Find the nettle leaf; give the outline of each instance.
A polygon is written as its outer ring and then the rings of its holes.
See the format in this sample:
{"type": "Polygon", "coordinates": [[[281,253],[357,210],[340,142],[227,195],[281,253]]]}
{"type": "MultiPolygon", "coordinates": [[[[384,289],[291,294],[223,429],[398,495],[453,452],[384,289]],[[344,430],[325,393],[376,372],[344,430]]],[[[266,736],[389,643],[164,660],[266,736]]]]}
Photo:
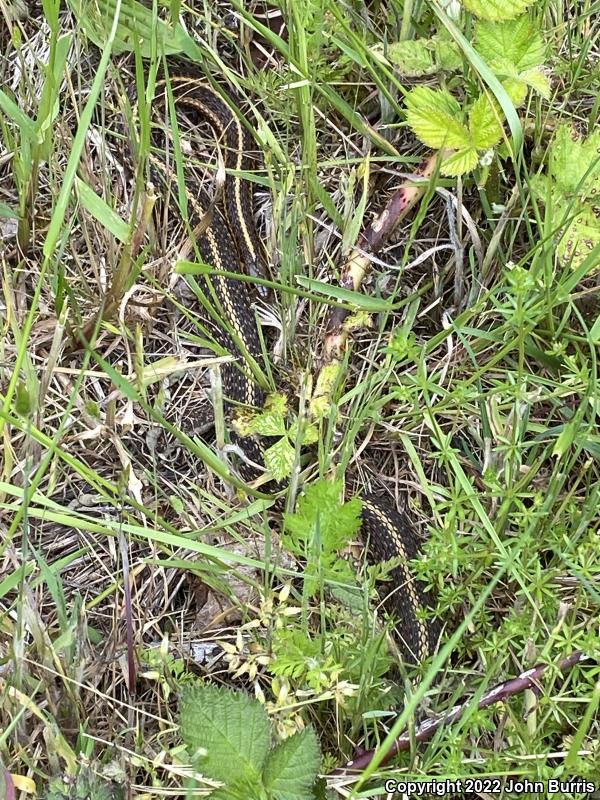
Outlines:
{"type": "Polygon", "coordinates": [[[495,146],[502,138],[503,130],[501,122],[502,118],[498,105],[486,95],[482,94],[476,100],[470,110],[469,115],[469,128],[472,141],[476,148],[481,149],[488,149],[495,146]]]}
{"type": "Polygon", "coordinates": [[[270,724],[265,708],[256,700],[243,692],[206,684],[186,687],[182,692],[180,708],[180,720],[182,737],[194,759],[205,774],[211,778],[228,784],[245,783],[252,785],[260,785],[260,776],[270,749],[270,724]]]}
{"type": "Polygon", "coordinates": [[[485,20],[496,21],[510,20],[522,14],[535,0],[463,0],[463,4],[466,9],[480,18],[485,20]]]}
{"type": "MultiPolygon", "coordinates": [[[[154,38],[156,41],[158,52],[166,55],[183,51],[191,38],[180,23],[169,24],[159,18],[155,19],[151,9],[136,0],[122,0],[121,10],[115,39],[112,48],[113,54],[133,51],[137,45],[143,57],[148,58],[152,55],[154,38]]],[[[112,26],[116,8],[116,0],[67,0],[82,30],[95,45],[102,49],[105,45],[112,26]]]]}
{"type": "Polygon", "coordinates": [[[264,451],[264,457],[265,465],[268,469],[276,481],[280,481],[289,476],[293,467],[295,455],[295,450],[286,435],[264,451]]]}
{"type": "Polygon", "coordinates": [[[462,112],[459,104],[450,93],[442,89],[435,90],[420,86],[410,90],[405,99],[407,121],[417,137],[427,146],[437,149],[444,147],[451,148],[466,148],[471,144],[468,130],[461,120],[462,112]]]}
{"type": "Polygon", "coordinates": [[[565,194],[575,194],[580,200],[588,200],[595,205],[599,204],[600,191],[600,130],[595,130],[586,140],[581,140],[574,129],[569,124],[559,126],[550,149],[549,162],[550,173],[556,182],[558,188],[565,194]]]}
{"type": "Polygon", "coordinates": [[[300,731],[282,742],[270,752],[263,774],[263,780],[266,788],[275,800],[310,800],[314,796],[312,790],[317,777],[321,762],[321,752],[318,738],[312,726],[300,731]]]}
{"type": "Polygon", "coordinates": [[[535,27],[527,15],[501,23],[481,21],[477,23],[475,37],[477,49],[480,54],[497,73],[504,74],[507,65],[511,65],[519,73],[539,67],[543,64],[546,56],[546,47],[539,29],[535,27]]]}

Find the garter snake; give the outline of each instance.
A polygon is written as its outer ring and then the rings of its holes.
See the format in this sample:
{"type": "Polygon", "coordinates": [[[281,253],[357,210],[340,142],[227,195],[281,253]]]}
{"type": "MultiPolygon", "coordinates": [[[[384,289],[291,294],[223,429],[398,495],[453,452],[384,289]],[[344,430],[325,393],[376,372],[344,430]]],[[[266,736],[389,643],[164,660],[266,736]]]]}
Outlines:
{"type": "MultiPolygon", "coordinates": [[[[263,259],[260,241],[254,224],[251,188],[241,175],[252,170],[252,161],[249,157],[251,137],[224,93],[199,78],[188,76],[177,76],[169,79],[175,108],[211,125],[219,145],[225,152],[226,173],[223,202],[212,208],[210,198],[201,187],[186,185],[188,212],[192,228],[201,231],[195,241],[202,259],[217,270],[258,274],[263,259]]],[[[386,582],[384,603],[395,619],[398,644],[406,665],[416,665],[434,651],[439,632],[438,623],[424,618],[423,610],[431,606],[431,598],[422,583],[415,577],[411,562],[419,555],[419,538],[407,515],[398,511],[387,502],[373,496],[363,497],[362,514],[362,534],[367,544],[368,559],[373,563],[398,557],[399,563],[390,573],[391,580],[386,582]]],[[[224,314],[228,329],[215,324],[214,335],[219,345],[236,358],[221,367],[223,390],[228,403],[258,408],[263,407],[265,395],[248,363],[248,356],[261,366],[263,359],[257,327],[247,283],[214,273],[202,288],[218,307],[215,319],[224,314]]],[[[251,462],[262,464],[261,452],[264,446],[261,442],[238,437],[236,441],[251,462]]]]}

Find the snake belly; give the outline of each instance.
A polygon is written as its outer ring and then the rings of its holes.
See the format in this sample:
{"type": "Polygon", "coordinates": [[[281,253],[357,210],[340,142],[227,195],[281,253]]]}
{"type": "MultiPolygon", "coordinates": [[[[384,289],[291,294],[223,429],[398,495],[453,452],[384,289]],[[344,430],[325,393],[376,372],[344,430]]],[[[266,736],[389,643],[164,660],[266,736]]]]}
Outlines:
{"type": "MultiPolygon", "coordinates": [[[[213,208],[209,197],[201,187],[186,185],[189,220],[193,228],[203,228],[195,244],[203,260],[216,269],[258,275],[263,260],[261,244],[254,224],[251,186],[239,174],[252,170],[251,138],[246,127],[232,109],[232,104],[223,93],[199,78],[188,76],[170,78],[175,108],[197,116],[211,125],[219,146],[225,150],[226,173],[223,203],[213,208]],[[209,215],[209,225],[200,224],[209,215]]],[[[420,540],[408,517],[383,499],[370,495],[363,498],[362,513],[362,535],[366,543],[368,559],[372,563],[398,558],[400,564],[390,571],[390,578],[380,589],[386,609],[393,618],[396,637],[404,663],[408,666],[417,666],[434,651],[439,637],[439,626],[435,620],[427,619],[424,611],[432,608],[432,598],[414,572],[411,563],[420,553],[420,540]]],[[[263,407],[265,396],[247,362],[253,360],[261,368],[264,364],[258,331],[247,283],[222,275],[216,274],[202,280],[204,293],[213,301],[213,335],[218,344],[235,358],[221,367],[222,386],[228,407],[241,405],[256,408],[263,407]],[[229,324],[230,332],[216,321],[224,316],[229,324]]],[[[238,437],[234,439],[249,461],[262,465],[263,441],[238,437]]],[[[240,470],[245,480],[256,476],[247,467],[240,470]]],[[[152,163],[163,174],[164,169],[153,156],[152,163]]]]}

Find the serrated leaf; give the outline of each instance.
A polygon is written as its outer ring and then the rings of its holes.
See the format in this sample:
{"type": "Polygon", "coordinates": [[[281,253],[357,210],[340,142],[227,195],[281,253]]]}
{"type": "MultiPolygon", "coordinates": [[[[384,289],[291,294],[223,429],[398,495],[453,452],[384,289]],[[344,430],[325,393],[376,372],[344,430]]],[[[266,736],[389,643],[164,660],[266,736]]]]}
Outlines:
{"type": "Polygon", "coordinates": [[[441,174],[446,176],[453,177],[462,175],[472,170],[477,166],[479,158],[476,148],[468,148],[459,150],[443,161],[440,170],[441,174]]]}
{"type": "MultiPolygon", "coordinates": [[[[600,242],[600,210],[597,214],[594,209],[587,204],[583,203],[575,217],[561,238],[558,243],[557,252],[562,263],[569,264],[574,269],[579,268],[583,262],[600,242]]],[[[597,272],[600,268],[600,264],[588,271],[588,275],[597,272]]]]}
{"type": "Polygon", "coordinates": [[[600,194],[600,130],[595,131],[583,142],[569,124],[559,126],[550,149],[549,162],[549,170],[562,194],[574,194],[581,199],[588,199],[597,205],[600,194]]]}
{"type": "Polygon", "coordinates": [[[389,60],[397,69],[400,74],[409,77],[418,77],[435,73],[438,68],[435,58],[435,46],[431,39],[417,39],[415,40],[406,40],[389,44],[387,51],[387,56],[389,60]]]}
{"type": "Polygon", "coordinates": [[[316,780],[321,761],[321,754],[319,742],[316,734],[311,726],[285,740],[272,750],[268,758],[263,774],[263,783],[275,800],[309,800],[313,797],[312,788],[316,780]]]}
{"type": "Polygon", "coordinates": [[[469,113],[469,128],[472,140],[476,148],[481,149],[487,149],[493,147],[502,139],[503,131],[499,106],[494,103],[487,95],[481,94],[474,103],[469,113]]]}
{"type": "Polygon", "coordinates": [[[251,419],[250,426],[251,432],[260,435],[270,437],[279,437],[285,435],[285,422],[281,415],[277,413],[267,413],[259,413],[251,419]]]}
{"type": "Polygon", "coordinates": [[[516,108],[520,107],[525,102],[527,95],[527,84],[518,77],[514,78],[510,78],[503,81],[502,84],[510,98],[516,108]]]}
{"type": "Polygon", "coordinates": [[[289,476],[293,467],[295,455],[295,451],[287,436],[283,436],[281,439],[264,451],[264,458],[265,464],[276,481],[280,481],[289,476]]]}
{"type": "Polygon", "coordinates": [[[266,711],[258,701],[243,692],[226,689],[208,684],[185,687],[182,693],[180,708],[180,720],[182,737],[192,756],[205,750],[207,755],[196,756],[201,770],[211,778],[229,784],[245,782],[256,785],[260,784],[260,778],[270,747],[270,725],[266,711]]]}
{"type": "Polygon", "coordinates": [[[469,131],[460,119],[462,113],[458,103],[446,90],[433,90],[428,87],[416,87],[409,92],[405,99],[407,121],[417,137],[426,145],[436,149],[445,148],[467,148],[470,144],[469,131]]]}
{"type": "Polygon", "coordinates": [[[511,67],[518,73],[536,68],[543,64],[546,56],[546,47],[539,31],[526,15],[519,18],[499,23],[481,21],[477,23],[475,38],[478,51],[494,70],[503,76],[512,74],[505,71],[511,67]]]}
{"type": "Polygon", "coordinates": [[[342,485],[340,481],[331,482],[322,479],[307,487],[298,501],[296,513],[284,515],[284,525],[286,533],[291,535],[293,540],[298,546],[298,552],[305,554],[304,547],[311,544],[318,534],[323,546],[330,551],[340,549],[357,533],[360,526],[361,503],[357,497],[342,503],[341,496],[342,485]]]}
{"type": "Polygon", "coordinates": [[[463,4],[466,9],[480,18],[485,20],[496,21],[501,21],[513,19],[524,12],[535,0],[463,0],[463,4]]]}
{"type": "Polygon", "coordinates": [[[519,77],[526,84],[535,90],[545,99],[550,99],[550,82],[548,78],[541,69],[532,69],[521,73],[519,77]]]}

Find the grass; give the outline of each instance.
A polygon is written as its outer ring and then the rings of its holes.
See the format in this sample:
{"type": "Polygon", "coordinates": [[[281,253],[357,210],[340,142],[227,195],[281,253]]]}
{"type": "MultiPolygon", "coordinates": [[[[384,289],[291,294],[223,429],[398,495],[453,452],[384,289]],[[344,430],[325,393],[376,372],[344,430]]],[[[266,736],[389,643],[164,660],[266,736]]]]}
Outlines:
{"type": "MultiPolygon", "coordinates": [[[[274,418],[293,472],[279,503],[259,485],[247,487],[226,459],[229,423],[223,414],[218,365],[229,356],[215,348],[196,292],[173,270],[187,235],[179,214],[147,182],[146,165],[152,146],[149,103],[141,102],[136,122],[130,86],[150,98],[161,63],[157,52],[120,52],[121,29],[113,27],[111,46],[99,53],[70,12],[53,1],[17,20],[2,6],[0,77],[1,444],[0,499],[0,783],[20,797],[75,796],[55,781],[93,780],[115,797],[127,786],[134,797],[183,797],[192,790],[178,722],[178,693],[196,678],[246,690],[261,699],[280,738],[312,724],[321,743],[328,796],[382,796],[385,778],[585,778],[598,784],[598,668],[592,659],[562,676],[549,669],[540,688],[479,711],[475,704],[486,689],[541,662],[554,663],[577,649],[598,656],[599,493],[597,249],[575,266],[560,259],[556,241],[573,211],[531,196],[535,175],[546,175],[551,139],[561,122],[591,133],[598,120],[597,4],[538,1],[530,11],[550,47],[551,97],[532,94],[505,127],[517,152],[521,127],[525,137],[522,152],[461,179],[438,177],[412,218],[378,255],[331,405],[311,429],[308,409],[319,368],[329,305],[352,301],[335,284],[349,247],[398,184],[398,172],[410,172],[427,153],[403,123],[403,98],[411,85],[376,55],[375,45],[426,35],[439,24],[457,28],[440,10],[398,0],[376,7],[314,0],[285,6],[287,40],[267,29],[258,11],[233,4],[238,30],[224,24],[231,7],[184,8],[186,24],[203,56],[202,71],[230,85],[251,125],[263,165],[251,177],[275,292],[256,308],[270,362],[263,384],[284,389],[288,406],[274,418]],[[426,539],[418,573],[433,588],[446,629],[442,649],[422,670],[416,691],[394,654],[394,644],[354,531],[351,499],[367,489],[389,495],[405,508],[426,539]],[[361,777],[329,774],[361,749],[374,749],[430,713],[440,712],[473,697],[467,715],[387,766],[374,762],[361,777]],[[302,500],[335,478],[344,486],[345,503],[324,493],[305,507],[302,500]],[[266,66],[247,42],[249,30],[261,33],[266,66]],[[340,558],[334,547],[340,527],[353,533],[340,558]],[[215,416],[216,435],[200,433],[215,416]]],[[[212,181],[217,163],[210,141],[191,159],[187,129],[174,137],[179,195],[189,170],[203,170],[212,181]]],[[[459,30],[468,79],[431,75],[460,95],[497,80],[459,30]]],[[[194,790],[211,787],[206,775],[194,790]]]]}

